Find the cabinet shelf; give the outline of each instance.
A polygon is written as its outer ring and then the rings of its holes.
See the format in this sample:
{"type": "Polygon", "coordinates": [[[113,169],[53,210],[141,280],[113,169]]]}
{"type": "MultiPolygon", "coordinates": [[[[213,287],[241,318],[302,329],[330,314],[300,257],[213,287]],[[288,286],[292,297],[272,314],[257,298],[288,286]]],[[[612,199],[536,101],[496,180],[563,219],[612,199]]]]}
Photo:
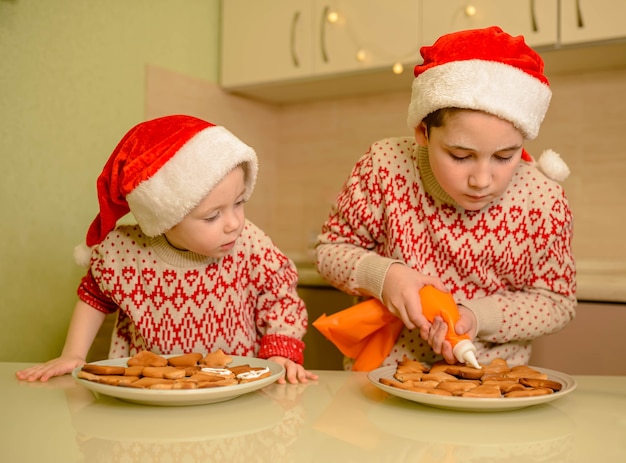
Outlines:
{"type": "Polygon", "coordinates": [[[524,35],[529,43],[545,58],[547,75],[626,67],[626,33],[621,26],[621,19],[626,13],[626,2],[603,0],[592,9],[587,4],[571,0],[513,0],[505,2],[498,0],[474,0],[472,14],[465,13],[468,2],[464,0],[391,0],[382,7],[378,0],[276,0],[270,1],[248,0],[229,0],[222,3],[222,58],[220,84],[228,92],[258,101],[279,105],[393,92],[409,92],[413,78],[412,67],[419,62],[419,44],[431,44],[440,35],[457,30],[497,24],[513,35],[524,35]],[[325,24],[325,18],[329,11],[338,11],[338,24],[325,24]],[[401,74],[394,74],[391,67],[399,61],[405,69],[401,74]],[[358,51],[364,51],[361,61],[354,59],[358,51]]]}

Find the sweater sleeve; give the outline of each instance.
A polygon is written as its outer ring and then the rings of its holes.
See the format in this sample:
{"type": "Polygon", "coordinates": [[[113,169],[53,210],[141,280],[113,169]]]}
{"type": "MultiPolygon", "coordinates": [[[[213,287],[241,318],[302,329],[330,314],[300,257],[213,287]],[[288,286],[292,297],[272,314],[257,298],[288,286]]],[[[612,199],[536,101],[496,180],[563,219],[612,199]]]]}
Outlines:
{"type": "Polygon", "coordinates": [[[302,365],[304,358],[304,343],[302,339],[308,327],[308,317],[306,307],[303,300],[299,296],[297,292],[298,273],[294,263],[273,244],[270,239],[259,231],[262,236],[260,241],[265,243],[261,254],[255,265],[255,277],[258,281],[260,293],[257,299],[256,326],[262,336],[260,349],[258,354],[259,358],[268,358],[272,356],[280,356],[288,358],[302,365]]]}
{"type": "Polygon", "coordinates": [[[319,273],[332,284],[343,291],[355,295],[364,295],[380,298],[385,277],[391,264],[403,261],[381,255],[380,249],[384,241],[384,204],[377,173],[373,166],[372,147],[356,164],[330,213],[329,217],[324,224],[316,246],[316,266],[319,273]]]}
{"type": "Polygon", "coordinates": [[[104,313],[109,314],[116,312],[118,310],[118,306],[102,292],[92,275],[91,270],[88,270],[87,274],[82,278],[77,291],[79,298],[93,308],[104,313]]]}

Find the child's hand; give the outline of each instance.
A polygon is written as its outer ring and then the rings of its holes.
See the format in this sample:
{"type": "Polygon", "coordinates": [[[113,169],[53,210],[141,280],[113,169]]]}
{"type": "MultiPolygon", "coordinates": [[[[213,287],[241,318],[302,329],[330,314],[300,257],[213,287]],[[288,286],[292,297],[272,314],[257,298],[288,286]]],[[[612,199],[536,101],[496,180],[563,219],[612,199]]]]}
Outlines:
{"type": "Polygon", "coordinates": [[[448,329],[448,325],[441,317],[437,316],[434,319],[428,332],[428,336],[424,338],[428,343],[436,354],[441,354],[446,362],[451,364],[456,363],[456,359],[452,351],[452,347],[449,341],[445,339],[448,329]]]}
{"type": "Polygon", "coordinates": [[[420,273],[400,263],[394,263],[389,267],[383,284],[382,299],[383,304],[387,307],[390,312],[400,318],[408,329],[419,329],[423,339],[428,339],[428,334],[432,324],[423,316],[419,292],[424,286],[431,285],[440,290],[445,291],[447,290],[439,278],[434,277],[420,273]]]}
{"type": "MultiPolygon", "coordinates": [[[[440,317],[435,318],[425,339],[431,346],[434,352],[443,356],[446,361],[451,364],[457,363],[457,360],[453,353],[452,345],[445,339],[448,329],[447,323],[440,317]]],[[[477,321],[473,312],[462,305],[458,305],[460,317],[454,328],[457,334],[462,335],[467,333],[473,341],[477,330],[477,321]]]]}
{"type": "Polygon", "coordinates": [[[266,359],[282,365],[285,369],[285,376],[277,380],[278,384],[285,384],[288,382],[292,384],[302,383],[306,383],[310,380],[317,380],[318,376],[304,369],[302,365],[298,364],[287,358],[278,356],[274,356],[266,359]]]}
{"type": "Polygon", "coordinates": [[[42,364],[36,365],[17,372],[16,375],[18,379],[31,382],[38,380],[44,382],[53,377],[63,375],[71,372],[75,368],[84,365],[86,362],[84,358],[70,357],[60,357],[42,364]]]}
{"type": "Polygon", "coordinates": [[[466,307],[462,305],[458,305],[460,317],[459,321],[455,324],[455,331],[459,334],[465,334],[467,333],[472,340],[476,336],[478,327],[477,326],[477,322],[476,315],[471,310],[466,307]]]}

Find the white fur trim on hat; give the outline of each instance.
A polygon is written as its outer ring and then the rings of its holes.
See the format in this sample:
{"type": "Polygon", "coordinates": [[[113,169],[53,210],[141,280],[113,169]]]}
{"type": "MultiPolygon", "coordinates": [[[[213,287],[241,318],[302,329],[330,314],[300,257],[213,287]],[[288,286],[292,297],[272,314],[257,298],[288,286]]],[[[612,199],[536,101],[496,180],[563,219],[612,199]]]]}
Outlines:
{"type": "Polygon", "coordinates": [[[258,163],[255,151],[242,142],[224,127],[212,126],[201,131],[194,136],[162,167],[148,179],[140,184],[129,193],[126,198],[131,211],[144,233],[149,236],[157,236],[177,225],[230,171],[240,164],[244,164],[246,188],[245,199],[249,198],[253,190],[258,170],[258,163]]]}
{"type": "Polygon", "coordinates": [[[536,137],[549,105],[551,94],[549,86],[516,67],[497,61],[475,60],[455,61],[432,67],[415,78],[412,85],[412,95],[407,122],[410,128],[416,128],[424,117],[439,109],[450,107],[481,110],[510,121],[522,132],[528,140],[536,137]]]}

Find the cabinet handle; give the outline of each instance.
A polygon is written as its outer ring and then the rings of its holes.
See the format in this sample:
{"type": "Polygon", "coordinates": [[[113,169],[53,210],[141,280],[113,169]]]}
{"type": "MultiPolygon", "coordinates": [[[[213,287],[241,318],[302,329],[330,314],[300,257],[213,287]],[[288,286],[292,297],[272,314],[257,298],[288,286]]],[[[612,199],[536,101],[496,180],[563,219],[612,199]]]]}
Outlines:
{"type": "Polygon", "coordinates": [[[535,1],[534,0],[530,0],[531,27],[533,32],[538,32],[538,27],[536,17],[535,5],[535,1]]]}
{"type": "Polygon", "coordinates": [[[296,11],[293,16],[291,25],[290,38],[290,48],[292,61],[294,66],[299,68],[299,60],[296,51],[296,35],[297,27],[300,15],[300,11],[296,11]]]}
{"type": "Polygon", "coordinates": [[[320,26],[320,49],[322,56],[323,62],[327,63],[329,61],[327,52],[326,47],[326,27],[327,17],[330,9],[329,6],[325,6],[321,17],[320,26]]]}
{"type": "Polygon", "coordinates": [[[576,4],[577,22],[577,27],[580,28],[584,28],[584,21],[582,15],[582,11],[581,2],[580,0],[576,0],[576,4]]]}

